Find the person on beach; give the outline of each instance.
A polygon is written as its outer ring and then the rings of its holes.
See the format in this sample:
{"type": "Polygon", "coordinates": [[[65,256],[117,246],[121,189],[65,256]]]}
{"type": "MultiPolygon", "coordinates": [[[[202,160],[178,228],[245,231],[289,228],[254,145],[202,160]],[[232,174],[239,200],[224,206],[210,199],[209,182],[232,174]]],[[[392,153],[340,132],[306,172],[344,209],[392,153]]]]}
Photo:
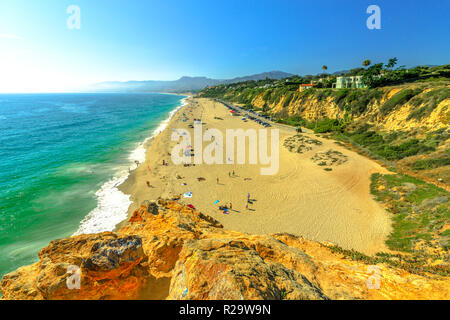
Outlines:
{"type": "Polygon", "coordinates": [[[150,188],[151,186],[149,181],[146,182],[148,187],[150,188]]]}
{"type": "Polygon", "coordinates": [[[229,209],[232,210],[232,203],[230,201],[229,209]]]}
{"type": "Polygon", "coordinates": [[[219,183],[219,178],[216,179],[217,183],[218,185],[219,183]]]}

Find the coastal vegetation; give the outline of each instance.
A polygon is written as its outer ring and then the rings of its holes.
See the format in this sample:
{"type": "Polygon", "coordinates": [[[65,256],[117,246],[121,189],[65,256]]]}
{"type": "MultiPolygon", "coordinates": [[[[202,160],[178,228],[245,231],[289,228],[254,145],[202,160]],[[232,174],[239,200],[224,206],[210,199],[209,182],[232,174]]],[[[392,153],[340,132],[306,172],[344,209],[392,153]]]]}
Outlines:
{"type": "MultiPolygon", "coordinates": [[[[364,84],[370,88],[374,88],[395,85],[410,83],[420,83],[443,84],[448,83],[450,76],[450,65],[432,66],[419,66],[407,69],[403,66],[393,69],[397,63],[397,58],[391,58],[387,64],[380,63],[367,67],[371,64],[371,60],[367,60],[363,62],[363,66],[346,71],[338,72],[331,74],[322,73],[315,75],[310,75],[300,76],[296,75],[280,80],[266,78],[258,81],[254,80],[225,84],[205,88],[199,92],[203,97],[217,97],[227,95],[236,97],[242,94],[245,96],[250,93],[254,93],[256,89],[263,89],[262,91],[275,88],[284,88],[295,92],[299,84],[307,84],[316,82],[315,88],[332,88],[338,76],[361,76],[364,84]]],[[[322,71],[326,71],[328,68],[325,64],[322,71]]]]}
{"type": "MultiPolygon", "coordinates": [[[[387,160],[400,160],[407,157],[419,154],[423,154],[435,151],[437,147],[442,141],[438,139],[433,139],[433,133],[428,134],[424,139],[408,138],[408,132],[403,132],[381,133],[374,130],[371,126],[366,124],[353,131],[348,130],[343,133],[349,141],[366,148],[376,155],[387,160]]],[[[339,139],[340,135],[335,135],[333,136],[339,139]]],[[[437,131],[442,133],[443,129],[437,131]]]]}
{"type": "Polygon", "coordinates": [[[393,230],[386,242],[389,249],[408,254],[409,265],[415,265],[418,270],[422,268],[427,271],[449,276],[450,270],[448,263],[449,258],[450,236],[450,208],[449,203],[450,193],[443,189],[415,178],[402,174],[392,174],[386,175],[372,174],[371,192],[377,201],[383,204],[393,215],[393,230]]]}
{"type": "Polygon", "coordinates": [[[418,66],[414,68],[406,69],[403,65],[395,69],[394,68],[397,63],[397,58],[391,58],[387,64],[380,63],[373,65],[366,70],[359,71],[358,75],[362,75],[362,81],[371,88],[380,87],[390,85],[428,80],[437,81],[444,79],[448,79],[450,76],[450,65],[436,66],[431,67],[427,66],[418,66]]]}
{"type": "Polygon", "coordinates": [[[442,157],[444,158],[429,159],[419,160],[415,161],[411,168],[414,170],[426,170],[450,165],[450,157],[442,157]]]}
{"type": "Polygon", "coordinates": [[[412,98],[418,94],[423,90],[419,89],[403,89],[389,99],[381,106],[380,111],[382,115],[386,115],[390,113],[396,106],[405,104],[406,103],[412,98]]]}
{"type": "MultiPolygon", "coordinates": [[[[368,110],[369,106],[380,102],[385,96],[386,92],[380,88],[368,89],[347,89],[313,88],[298,92],[298,85],[289,84],[285,85],[273,84],[268,86],[258,87],[257,83],[248,84],[243,88],[229,88],[228,90],[221,86],[217,89],[206,89],[199,94],[203,97],[216,98],[223,99],[233,103],[241,104],[244,108],[269,112],[271,106],[278,105],[282,105],[282,110],[274,115],[282,119],[287,117],[286,110],[291,105],[300,105],[308,99],[318,101],[328,101],[337,105],[340,110],[347,113],[350,116],[359,116],[363,114],[368,110]],[[252,103],[258,98],[262,99],[263,105],[260,109],[252,103]]],[[[442,101],[450,98],[450,89],[448,86],[436,87],[429,83],[416,84],[411,88],[404,88],[400,87],[400,91],[384,101],[381,105],[380,111],[381,115],[386,116],[390,114],[396,107],[410,103],[413,109],[408,116],[407,120],[415,119],[420,120],[432,113],[442,101]]]]}
{"type": "Polygon", "coordinates": [[[427,92],[422,95],[416,95],[409,101],[413,106],[418,108],[409,114],[407,120],[413,119],[420,120],[430,115],[433,110],[443,101],[449,98],[449,89],[450,88],[446,87],[441,88],[433,89],[427,92]]]}

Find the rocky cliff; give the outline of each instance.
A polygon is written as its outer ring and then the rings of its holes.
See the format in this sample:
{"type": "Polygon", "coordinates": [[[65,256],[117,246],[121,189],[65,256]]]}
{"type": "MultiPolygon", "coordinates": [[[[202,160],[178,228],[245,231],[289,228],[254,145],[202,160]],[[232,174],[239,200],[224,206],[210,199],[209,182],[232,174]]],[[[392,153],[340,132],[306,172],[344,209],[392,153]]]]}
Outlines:
{"type": "Polygon", "coordinates": [[[407,83],[398,85],[367,89],[347,89],[313,88],[297,91],[299,86],[288,82],[278,82],[261,86],[255,83],[239,84],[206,89],[199,93],[200,97],[220,99],[246,107],[256,109],[272,116],[276,121],[290,125],[304,127],[338,140],[366,155],[383,161],[388,167],[396,167],[401,172],[435,184],[448,190],[450,175],[449,139],[450,111],[450,81],[446,78],[441,80],[407,83]]]}
{"type": "Polygon", "coordinates": [[[277,99],[270,100],[270,95],[262,93],[254,97],[251,104],[259,108],[265,109],[271,114],[286,116],[300,116],[305,119],[311,121],[323,119],[343,119],[350,116],[355,120],[373,124],[381,130],[390,131],[396,130],[409,131],[415,129],[421,129],[425,131],[437,130],[441,128],[448,128],[450,121],[450,86],[443,86],[425,87],[418,85],[401,85],[403,86],[385,87],[380,89],[362,90],[339,90],[323,89],[300,92],[289,92],[282,95],[277,99]]]}
{"type": "Polygon", "coordinates": [[[330,250],[327,244],[308,241],[302,238],[286,234],[260,235],[249,235],[223,229],[219,222],[210,217],[175,202],[159,200],[145,203],[133,214],[128,223],[116,233],[109,232],[90,235],[82,235],[54,241],[39,252],[39,262],[3,276],[0,287],[4,299],[213,299],[450,299],[450,283],[448,279],[429,274],[418,275],[385,265],[370,266],[361,262],[350,260],[330,250]],[[76,282],[75,275],[79,275],[79,287],[73,286],[76,282]]]}

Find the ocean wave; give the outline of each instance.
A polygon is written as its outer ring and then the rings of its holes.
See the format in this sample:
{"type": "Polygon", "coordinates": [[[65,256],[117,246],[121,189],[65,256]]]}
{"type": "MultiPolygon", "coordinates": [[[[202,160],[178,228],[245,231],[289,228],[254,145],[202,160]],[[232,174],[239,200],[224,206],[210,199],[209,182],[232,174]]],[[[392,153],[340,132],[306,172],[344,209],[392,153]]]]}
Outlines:
{"type": "Polygon", "coordinates": [[[76,233],[73,235],[97,233],[107,231],[112,231],[116,225],[127,218],[127,212],[128,208],[131,204],[130,197],[121,192],[117,187],[126,180],[128,176],[128,171],[123,171],[107,182],[96,192],[97,201],[98,201],[97,207],[93,210],[81,221],[80,226],[76,233]]]}
{"type": "MultiPolygon", "coordinates": [[[[128,170],[121,170],[115,174],[113,178],[104,184],[96,193],[98,203],[97,207],[93,210],[81,221],[79,229],[74,235],[98,233],[108,231],[113,231],[117,224],[127,219],[128,208],[132,203],[130,196],[123,193],[117,188],[128,178],[130,171],[128,170]]],[[[140,164],[145,162],[146,150],[150,142],[160,133],[165,130],[173,116],[184,106],[187,104],[186,98],[181,100],[181,104],[170,112],[168,118],[161,122],[157,128],[152,132],[151,136],[146,139],[137,146],[130,154],[128,158],[130,162],[130,170],[136,170],[138,166],[135,161],[140,164]]]]}
{"type": "MultiPolygon", "coordinates": [[[[137,148],[132,151],[129,157],[129,160],[134,162],[137,161],[140,163],[144,162],[146,158],[146,152],[150,142],[160,133],[164,131],[167,126],[172,118],[179,110],[181,108],[187,104],[186,100],[187,98],[181,100],[181,105],[176,108],[170,112],[168,118],[161,122],[157,128],[152,132],[151,136],[146,139],[137,146],[137,148]]],[[[134,169],[138,168],[136,166],[134,169]]]]}

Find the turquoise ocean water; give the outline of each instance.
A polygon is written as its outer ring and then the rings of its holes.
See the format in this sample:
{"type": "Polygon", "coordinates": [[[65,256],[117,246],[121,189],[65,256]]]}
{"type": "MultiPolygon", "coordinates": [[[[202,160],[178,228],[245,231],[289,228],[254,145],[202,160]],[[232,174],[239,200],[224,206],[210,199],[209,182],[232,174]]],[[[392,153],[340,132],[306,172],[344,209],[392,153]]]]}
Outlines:
{"type": "Polygon", "coordinates": [[[126,210],[130,203],[129,198],[116,188],[127,176],[130,168],[135,169],[135,160],[143,161],[145,157],[144,141],[161,130],[174,110],[182,104],[182,95],[143,94],[46,94],[0,95],[0,276],[21,266],[38,261],[37,252],[52,240],[69,236],[75,233],[85,233],[112,230],[117,223],[126,218],[126,210]]]}

